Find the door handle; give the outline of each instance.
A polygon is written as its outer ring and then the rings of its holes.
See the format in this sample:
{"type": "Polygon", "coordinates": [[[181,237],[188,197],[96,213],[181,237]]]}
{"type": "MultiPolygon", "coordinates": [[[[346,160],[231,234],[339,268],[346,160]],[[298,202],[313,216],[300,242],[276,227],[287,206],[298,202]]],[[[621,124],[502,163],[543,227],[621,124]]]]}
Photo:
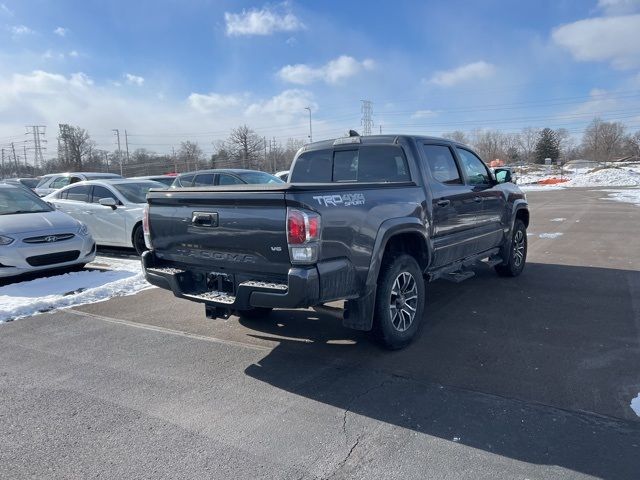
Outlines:
{"type": "Polygon", "coordinates": [[[483,201],[483,198],[479,196],[475,196],[477,197],[474,197],[474,202],[475,202],[479,203],[483,201]]]}
{"type": "Polygon", "coordinates": [[[437,200],[437,205],[441,207],[446,207],[450,205],[450,200],[446,199],[442,199],[438,201],[437,200]]]}
{"type": "Polygon", "coordinates": [[[193,212],[191,222],[194,226],[207,227],[218,227],[218,216],[217,212],[193,212]]]}

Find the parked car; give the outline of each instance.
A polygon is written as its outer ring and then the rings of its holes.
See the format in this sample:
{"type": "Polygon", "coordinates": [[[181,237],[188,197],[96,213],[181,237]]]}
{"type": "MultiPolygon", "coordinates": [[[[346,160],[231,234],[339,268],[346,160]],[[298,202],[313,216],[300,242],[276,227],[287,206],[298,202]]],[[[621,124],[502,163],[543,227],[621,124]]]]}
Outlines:
{"type": "Polygon", "coordinates": [[[41,199],[21,186],[0,183],[0,277],[9,277],[40,270],[73,266],[80,267],[94,260],[96,251],[94,241],[85,225],[65,213],[58,211],[41,199]]]}
{"type": "Polygon", "coordinates": [[[289,170],[285,170],[287,171],[281,171],[274,174],[275,176],[279,178],[285,182],[288,180],[289,172],[289,170]]]}
{"type": "Polygon", "coordinates": [[[284,182],[282,180],[270,174],[261,171],[240,169],[211,169],[192,172],[182,173],[177,176],[170,188],[197,187],[219,185],[263,184],[279,184],[284,182]]]}
{"type": "Polygon", "coordinates": [[[40,196],[45,196],[65,186],[82,181],[99,179],[122,178],[120,175],[116,174],[96,172],[70,172],[72,173],[49,174],[43,176],[35,189],[36,193],[40,196]]]}
{"type": "Polygon", "coordinates": [[[40,177],[36,178],[28,177],[24,177],[20,178],[11,178],[3,180],[3,182],[13,184],[19,184],[24,186],[32,190],[34,190],[40,182],[41,178],[40,177]]]}
{"type": "Polygon", "coordinates": [[[529,212],[525,195],[510,180],[509,170],[495,169],[495,176],[469,147],[446,139],[415,136],[380,136],[364,137],[355,136],[305,145],[294,159],[288,183],[259,186],[242,185],[149,192],[144,235],[151,250],[141,256],[146,278],[152,284],[172,291],[176,296],[203,303],[208,318],[227,317],[233,312],[249,318],[263,316],[273,308],[304,308],[345,299],[343,325],[360,330],[372,330],[379,341],[390,350],[406,346],[419,330],[425,310],[425,282],[440,278],[461,281],[475,274],[468,267],[483,260],[503,276],[517,276],[523,271],[526,259],[529,212]]]}
{"type": "Polygon", "coordinates": [[[147,180],[154,181],[164,184],[168,189],[172,185],[177,175],[152,175],[150,176],[144,176],[130,177],[130,179],[135,180],[147,180]]]}
{"type": "Polygon", "coordinates": [[[80,182],[63,188],[47,196],[45,200],[53,204],[60,210],[85,223],[98,245],[113,246],[135,248],[139,255],[145,250],[145,246],[142,227],[143,209],[146,201],[145,197],[150,188],[165,189],[165,185],[155,181],[124,179],[117,179],[93,180],[80,182]]]}

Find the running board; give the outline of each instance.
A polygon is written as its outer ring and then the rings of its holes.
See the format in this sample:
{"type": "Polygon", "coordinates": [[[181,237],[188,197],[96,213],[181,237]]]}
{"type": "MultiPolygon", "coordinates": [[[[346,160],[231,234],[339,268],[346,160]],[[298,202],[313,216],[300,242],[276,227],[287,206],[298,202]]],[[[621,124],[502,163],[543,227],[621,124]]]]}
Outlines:
{"type": "Polygon", "coordinates": [[[471,270],[465,270],[461,271],[449,273],[442,277],[443,279],[451,281],[455,283],[459,283],[472,277],[475,276],[475,272],[471,270]]]}
{"type": "Polygon", "coordinates": [[[433,281],[442,278],[450,280],[457,283],[472,277],[476,274],[467,269],[487,259],[484,263],[493,266],[503,262],[499,256],[500,248],[495,248],[476,255],[471,256],[440,268],[428,273],[428,277],[429,281],[433,281]]]}

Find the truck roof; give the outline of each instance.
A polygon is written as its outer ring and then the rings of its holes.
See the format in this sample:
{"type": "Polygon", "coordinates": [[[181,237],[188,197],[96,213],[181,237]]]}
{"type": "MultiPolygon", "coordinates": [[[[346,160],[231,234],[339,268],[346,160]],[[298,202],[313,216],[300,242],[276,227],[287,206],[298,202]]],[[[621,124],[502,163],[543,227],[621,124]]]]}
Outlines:
{"type": "MultiPolygon", "coordinates": [[[[342,138],[360,138],[359,145],[374,144],[395,144],[401,139],[427,140],[434,141],[445,142],[456,145],[464,146],[470,148],[466,145],[453,140],[440,137],[421,135],[397,134],[383,134],[381,135],[376,135],[353,137],[340,137],[333,139],[319,141],[304,145],[301,149],[301,152],[320,149],[333,148],[336,141],[342,138]]],[[[349,145],[349,143],[347,142],[340,145],[349,145]]]]}

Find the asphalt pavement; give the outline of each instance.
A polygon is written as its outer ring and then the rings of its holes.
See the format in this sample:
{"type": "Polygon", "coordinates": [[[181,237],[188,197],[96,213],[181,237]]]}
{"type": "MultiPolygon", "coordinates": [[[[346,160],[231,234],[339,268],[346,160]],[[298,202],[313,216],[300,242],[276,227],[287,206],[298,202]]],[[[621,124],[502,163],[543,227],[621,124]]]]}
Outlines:
{"type": "Polygon", "coordinates": [[[165,290],[153,289],[131,296],[0,324],[0,478],[9,478],[468,478],[589,478],[638,479],[640,474],[640,418],[630,408],[631,399],[640,393],[640,207],[604,200],[608,193],[585,188],[528,193],[531,209],[528,264],[521,278],[499,278],[488,268],[478,267],[475,277],[460,284],[438,281],[429,285],[425,323],[419,339],[405,351],[386,352],[370,341],[368,334],[342,329],[339,319],[323,312],[279,310],[260,320],[206,320],[202,305],[176,299],[165,290]]]}

